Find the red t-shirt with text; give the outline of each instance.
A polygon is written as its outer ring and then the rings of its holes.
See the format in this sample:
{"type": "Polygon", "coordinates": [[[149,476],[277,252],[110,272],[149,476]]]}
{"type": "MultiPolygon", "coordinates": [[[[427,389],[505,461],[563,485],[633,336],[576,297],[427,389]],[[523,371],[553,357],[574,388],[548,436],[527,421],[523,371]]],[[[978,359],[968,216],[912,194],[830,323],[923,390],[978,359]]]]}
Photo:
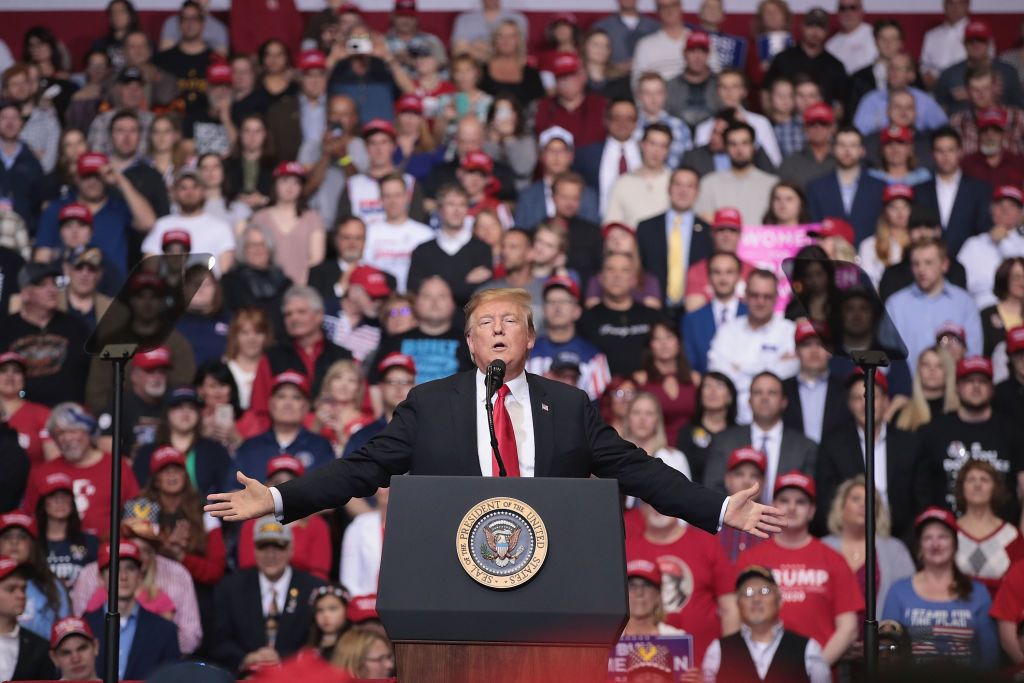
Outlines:
{"type": "Polygon", "coordinates": [[[783,601],[780,615],[785,627],[805,637],[814,638],[823,648],[835,631],[834,620],[837,615],[846,612],[857,612],[865,608],[864,600],[855,576],[842,556],[817,539],[811,538],[807,545],[797,549],[782,548],[774,538],[744,552],[737,558],[736,567],[740,570],[750,565],[762,565],[771,569],[782,593],[783,601]]]}
{"type": "Polygon", "coordinates": [[[671,544],[660,545],[650,542],[641,534],[626,539],[626,553],[628,560],[644,559],[657,563],[662,572],[662,600],[669,625],[685,630],[694,637],[694,662],[702,662],[704,652],[711,642],[722,634],[717,599],[734,591],[735,573],[715,537],[690,525],[683,536],[671,544]]]}

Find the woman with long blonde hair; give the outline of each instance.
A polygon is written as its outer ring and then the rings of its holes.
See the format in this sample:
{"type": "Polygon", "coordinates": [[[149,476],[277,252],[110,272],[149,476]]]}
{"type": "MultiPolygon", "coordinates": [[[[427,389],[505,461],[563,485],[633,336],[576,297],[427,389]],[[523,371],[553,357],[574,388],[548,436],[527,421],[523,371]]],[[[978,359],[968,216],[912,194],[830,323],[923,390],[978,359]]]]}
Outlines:
{"type": "Polygon", "coordinates": [[[393,675],[394,667],[394,654],[390,643],[383,635],[371,630],[360,628],[350,628],[338,640],[331,663],[335,667],[344,669],[359,678],[370,679],[384,679],[393,675]]]}
{"type": "Polygon", "coordinates": [[[959,407],[959,401],[956,391],[955,365],[950,355],[943,349],[936,346],[923,350],[918,357],[913,382],[912,398],[897,414],[895,423],[898,428],[907,431],[915,431],[932,420],[936,415],[956,411],[959,407]]]}
{"type": "Polygon", "coordinates": [[[320,393],[314,403],[314,410],[306,421],[306,428],[329,439],[337,454],[341,454],[351,434],[372,421],[374,416],[363,409],[365,386],[358,367],[352,360],[339,360],[329,367],[322,383],[320,393]]]}

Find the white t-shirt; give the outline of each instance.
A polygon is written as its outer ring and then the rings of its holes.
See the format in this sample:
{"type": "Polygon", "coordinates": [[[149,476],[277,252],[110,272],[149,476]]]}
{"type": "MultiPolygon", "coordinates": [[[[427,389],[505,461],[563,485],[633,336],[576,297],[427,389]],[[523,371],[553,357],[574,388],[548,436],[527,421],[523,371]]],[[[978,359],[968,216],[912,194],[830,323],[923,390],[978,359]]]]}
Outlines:
{"type": "MultiPolygon", "coordinates": [[[[380,196],[380,186],[378,180],[360,172],[347,180],[347,190],[351,213],[362,220],[368,225],[385,220],[384,212],[380,196]]],[[[411,199],[415,184],[415,178],[406,172],[404,176],[408,192],[411,199]]]]}
{"type": "Polygon", "coordinates": [[[872,64],[878,56],[877,47],[873,35],[873,30],[870,24],[863,22],[859,26],[849,33],[837,32],[825,43],[826,50],[842,62],[848,74],[850,75],[872,64]]]}
{"type": "Polygon", "coordinates": [[[381,221],[369,224],[367,228],[363,259],[364,263],[391,274],[396,278],[398,292],[405,292],[412,252],[419,245],[435,238],[435,233],[431,228],[419,222],[408,219],[403,223],[396,225],[381,221]]]}
{"type": "MultiPolygon", "coordinates": [[[[145,255],[158,255],[163,253],[162,240],[165,233],[172,230],[183,230],[191,236],[191,253],[208,253],[217,258],[225,252],[234,251],[236,242],[232,229],[227,223],[204,212],[196,216],[168,215],[157,220],[152,229],[143,241],[142,250],[145,255]]],[[[219,264],[214,265],[215,276],[220,277],[219,264]]]]}

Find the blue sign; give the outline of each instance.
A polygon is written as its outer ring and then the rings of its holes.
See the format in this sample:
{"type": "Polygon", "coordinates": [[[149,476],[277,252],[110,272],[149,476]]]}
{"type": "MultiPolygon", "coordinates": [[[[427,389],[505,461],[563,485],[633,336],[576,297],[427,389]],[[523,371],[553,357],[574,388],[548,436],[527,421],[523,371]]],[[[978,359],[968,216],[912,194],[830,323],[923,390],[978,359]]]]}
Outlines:
{"type": "Polygon", "coordinates": [[[669,651],[671,664],[673,672],[673,681],[680,681],[682,674],[691,669],[698,667],[699,663],[693,661],[693,636],[687,635],[657,636],[622,636],[610,653],[608,663],[608,673],[607,682],[612,683],[627,683],[627,665],[630,653],[635,647],[655,645],[663,647],[669,651]]]}

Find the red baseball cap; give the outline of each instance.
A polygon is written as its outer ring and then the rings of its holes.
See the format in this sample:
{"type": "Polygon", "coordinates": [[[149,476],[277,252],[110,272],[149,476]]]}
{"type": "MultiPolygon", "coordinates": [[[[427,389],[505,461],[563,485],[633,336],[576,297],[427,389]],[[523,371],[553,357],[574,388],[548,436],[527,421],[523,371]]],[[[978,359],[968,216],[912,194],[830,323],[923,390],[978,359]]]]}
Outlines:
{"type": "Polygon", "coordinates": [[[374,118],[363,125],[361,133],[364,139],[375,133],[383,133],[389,136],[394,140],[396,137],[396,133],[392,124],[387,120],[379,118],[374,118]]]}
{"type": "MultiPolygon", "coordinates": [[[[886,374],[879,369],[875,369],[875,385],[883,391],[883,393],[888,394],[889,390],[889,382],[886,374]]],[[[848,386],[856,380],[865,377],[865,373],[863,369],[858,367],[852,371],[848,377],[848,386]]]]}
{"type": "Polygon", "coordinates": [[[797,324],[795,328],[795,344],[799,345],[804,341],[811,338],[821,339],[821,333],[816,325],[808,319],[801,319],[797,324]]]}
{"type": "Polygon", "coordinates": [[[20,563],[8,557],[0,557],[0,580],[5,579],[19,569],[31,570],[31,566],[27,563],[20,563]]]}
{"type": "Polygon", "coordinates": [[[102,168],[109,163],[108,157],[104,154],[96,152],[87,152],[80,155],[77,161],[76,166],[77,174],[82,177],[99,174],[102,168]]]}
{"type": "Polygon", "coordinates": [[[563,51],[557,53],[552,57],[550,70],[556,77],[560,77],[574,74],[579,72],[581,68],[581,61],[578,55],[572,52],[563,51]]]}
{"type": "MultiPolygon", "coordinates": [[[[141,565],[142,561],[141,553],[138,546],[134,541],[128,540],[122,540],[119,544],[119,555],[121,559],[128,559],[133,560],[141,565]]],[[[104,569],[109,566],[111,559],[111,544],[107,542],[100,547],[97,561],[99,569],[104,569]]]]}
{"type": "Polygon", "coordinates": [[[895,142],[906,144],[910,144],[913,139],[913,135],[911,131],[908,127],[896,125],[890,125],[882,130],[880,136],[880,142],[883,146],[890,143],[895,142]]]}
{"type": "Polygon", "coordinates": [[[308,398],[310,393],[309,383],[306,377],[302,374],[293,370],[287,370],[274,377],[272,384],[271,394],[275,393],[278,389],[286,385],[292,385],[296,387],[308,398]]]}
{"type": "Polygon", "coordinates": [[[544,282],[543,289],[544,295],[552,288],[558,287],[567,290],[577,301],[580,297],[580,290],[576,282],[570,277],[563,275],[555,275],[550,277],[544,282]]]}
{"type": "Polygon", "coordinates": [[[982,374],[986,376],[991,380],[993,377],[993,368],[992,363],[989,359],[982,356],[965,357],[957,363],[956,370],[956,379],[958,380],[973,374],[982,374]]]}
{"type": "Polygon", "coordinates": [[[355,3],[351,2],[346,2],[337,8],[337,14],[342,15],[340,14],[350,13],[361,14],[361,9],[355,3]]]}
{"type": "Polygon", "coordinates": [[[803,118],[805,125],[816,123],[822,123],[828,125],[834,124],[835,119],[834,112],[831,106],[824,102],[819,102],[810,106],[804,111],[803,118]]]}
{"type": "Polygon", "coordinates": [[[95,642],[96,638],[91,629],[86,621],[79,617],[71,616],[60,620],[55,623],[51,630],[50,646],[51,650],[55,650],[63,640],[70,636],[75,635],[81,636],[95,642]]]}
{"type": "Polygon", "coordinates": [[[685,50],[690,50],[699,49],[707,51],[710,50],[710,37],[708,33],[701,31],[694,31],[689,34],[685,44],[685,50]]]}
{"type": "Polygon", "coordinates": [[[59,215],[59,224],[63,224],[67,220],[78,220],[92,226],[93,224],[93,216],[91,210],[83,204],[76,202],[72,202],[61,208],[59,215]]]}
{"type": "Polygon", "coordinates": [[[206,75],[206,80],[209,86],[229,86],[233,85],[233,77],[231,68],[227,63],[221,62],[214,62],[207,68],[206,75]]]}
{"type": "Polygon", "coordinates": [[[172,244],[180,244],[184,246],[186,250],[191,250],[191,239],[190,235],[186,230],[180,229],[171,229],[164,233],[162,240],[162,248],[165,249],[172,244]]]}
{"type": "Polygon", "coordinates": [[[978,129],[981,130],[986,128],[993,127],[1005,130],[1008,124],[1008,116],[1007,112],[1003,107],[997,106],[993,106],[981,110],[976,113],[976,121],[978,129]]]}
{"type": "Polygon", "coordinates": [[[57,471],[47,474],[40,485],[39,490],[39,496],[44,497],[59,491],[65,491],[73,493],[73,480],[67,473],[57,471]]]}
{"type": "Polygon", "coordinates": [[[346,614],[347,618],[350,623],[356,624],[371,620],[379,620],[379,615],[376,608],[377,597],[375,593],[370,595],[358,596],[352,598],[347,607],[346,614]]]}
{"type": "Polygon", "coordinates": [[[602,240],[607,240],[608,236],[611,232],[613,230],[617,229],[622,230],[630,234],[635,236],[635,229],[624,223],[618,222],[613,222],[604,225],[601,229],[602,240]]]}
{"type": "Polygon", "coordinates": [[[170,352],[168,348],[164,346],[160,346],[153,349],[138,354],[132,359],[131,364],[135,367],[145,370],[151,370],[161,368],[166,368],[172,366],[170,352]]]}
{"type": "Polygon", "coordinates": [[[1006,199],[1014,201],[1020,205],[1024,206],[1024,191],[1015,186],[1009,185],[1003,185],[996,188],[993,193],[992,202],[1006,199]]]}
{"type": "Polygon", "coordinates": [[[1007,353],[1010,354],[1016,353],[1024,350],[1024,324],[1011,329],[1007,332],[1006,349],[1007,353]]]}
{"type": "Polygon", "coordinates": [[[399,98],[395,105],[395,111],[397,114],[404,113],[413,113],[423,115],[423,103],[420,97],[411,93],[406,93],[399,98]]]}
{"type": "Polygon", "coordinates": [[[318,49],[304,50],[299,56],[298,67],[301,71],[307,71],[317,69],[326,70],[327,66],[327,62],[325,54],[318,49]]]}
{"type": "Polygon", "coordinates": [[[762,473],[766,472],[767,466],[767,458],[764,453],[750,446],[745,446],[732,451],[727,462],[727,470],[730,471],[742,464],[749,463],[755,465],[762,473]]]}
{"type": "Polygon", "coordinates": [[[634,559],[628,561],[626,566],[627,574],[627,579],[636,577],[643,579],[660,588],[662,581],[662,572],[660,568],[656,563],[646,559],[634,559]]]}
{"type": "Polygon", "coordinates": [[[142,272],[137,272],[131,276],[128,285],[130,292],[134,293],[144,289],[153,289],[159,292],[163,292],[166,285],[165,281],[158,275],[151,272],[146,271],[142,272]]]}
{"type": "Polygon", "coordinates": [[[16,510],[0,515],[0,535],[12,528],[21,528],[34,538],[37,537],[37,532],[34,518],[30,515],[19,510],[16,510]]]}
{"type": "Polygon", "coordinates": [[[0,354],[0,366],[10,363],[13,363],[19,365],[23,371],[27,368],[27,360],[20,354],[13,351],[7,351],[0,354]]]}
{"type": "Polygon", "coordinates": [[[963,326],[957,324],[951,321],[945,322],[936,329],[935,336],[936,341],[947,335],[952,335],[957,337],[960,341],[966,345],[966,332],[963,326]]]}
{"type": "Polygon", "coordinates": [[[379,373],[383,375],[389,370],[397,367],[402,368],[415,375],[417,371],[414,359],[410,356],[399,352],[391,352],[384,357],[378,364],[377,368],[379,373]]]}
{"type": "Polygon", "coordinates": [[[819,227],[816,233],[819,238],[839,237],[852,245],[855,240],[855,235],[852,225],[848,222],[841,218],[827,217],[820,222],[819,227]]]}
{"type": "Polygon", "coordinates": [[[266,472],[266,478],[268,479],[278,472],[285,471],[293,473],[297,477],[301,477],[305,472],[305,468],[301,461],[289,454],[284,453],[273,458],[268,462],[266,472]]]}
{"type": "Polygon", "coordinates": [[[493,171],[493,162],[490,156],[481,151],[474,150],[463,155],[460,162],[460,166],[463,170],[470,171],[480,171],[489,176],[493,171]]]}
{"type": "Polygon", "coordinates": [[[155,450],[151,456],[150,461],[150,470],[151,476],[154,475],[165,467],[173,465],[177,465],[181,467],[186,467],[186,459],[183,453],[171,446],[163,446],[155,450]]]}
{"type": "Polygon", "coordinates": [[[883,192],[883,204],[887,204],[897,199],[902,199],[907,201],[912,204],[914,202],[915,194],[913,188],[904,184],[894,184],[886,186],[883,192]]]}
{"type": "Polygon", "coordinates": [[[273,173],[273,177],[276,178],[287,176],[293,176],[304,180],[306,176],[306,171],[304,166],[298,161],[285,161],[278,164],[273,173]]]}
{"type": "Polygon", "coordinates": [[[797,470],[792,470],[777,477],[774,486],[773,496],[777,496],[780,491],[789,488],[795,488],[801,490],[810,497],[812,501],[816,499],[816,490],[813,478],[797,470]]]}
{"type": "Polygon", "coordinates": [[[971,21],[966,25],[964,33],[964,41],[978,40],[987,41],[991,40],[992,36],[992,31],[988,23],[976,19],[971,21]]]}
{"type": "Polygon", "coordinates": [[[359,285],[373,298],[378,298],[385,297],[391,294],[391,290],[388,284],[386,276],[383,272],[371,266],[363,265],[355,268],[352,272],[349,279],[349,285],[359,285]]]}
{"type": "Polygon", "coordinates": [[[411,16],[415,15],[417,11],[416,2],[415,0],[395,0],[394,10],[393,11],[395,15],[402,16],[411,16]]]}
{"type": "Polygon", "coordinates": [[[920,530],[922,526],[930,522],[938,522],[943,524],[953,531],[957,533],[958,527],[956,519],[952,512],[946,509],[935,506],[929,506],[915,518],[915,529],[920,530]]]}
{"type": "Polygon", "coordinates": [[[743,223],[741,214],[738,209],[731,207],[724,207],[715,212],[712,225],[712,229],[732,229],[741,231],[743,223]]]}

